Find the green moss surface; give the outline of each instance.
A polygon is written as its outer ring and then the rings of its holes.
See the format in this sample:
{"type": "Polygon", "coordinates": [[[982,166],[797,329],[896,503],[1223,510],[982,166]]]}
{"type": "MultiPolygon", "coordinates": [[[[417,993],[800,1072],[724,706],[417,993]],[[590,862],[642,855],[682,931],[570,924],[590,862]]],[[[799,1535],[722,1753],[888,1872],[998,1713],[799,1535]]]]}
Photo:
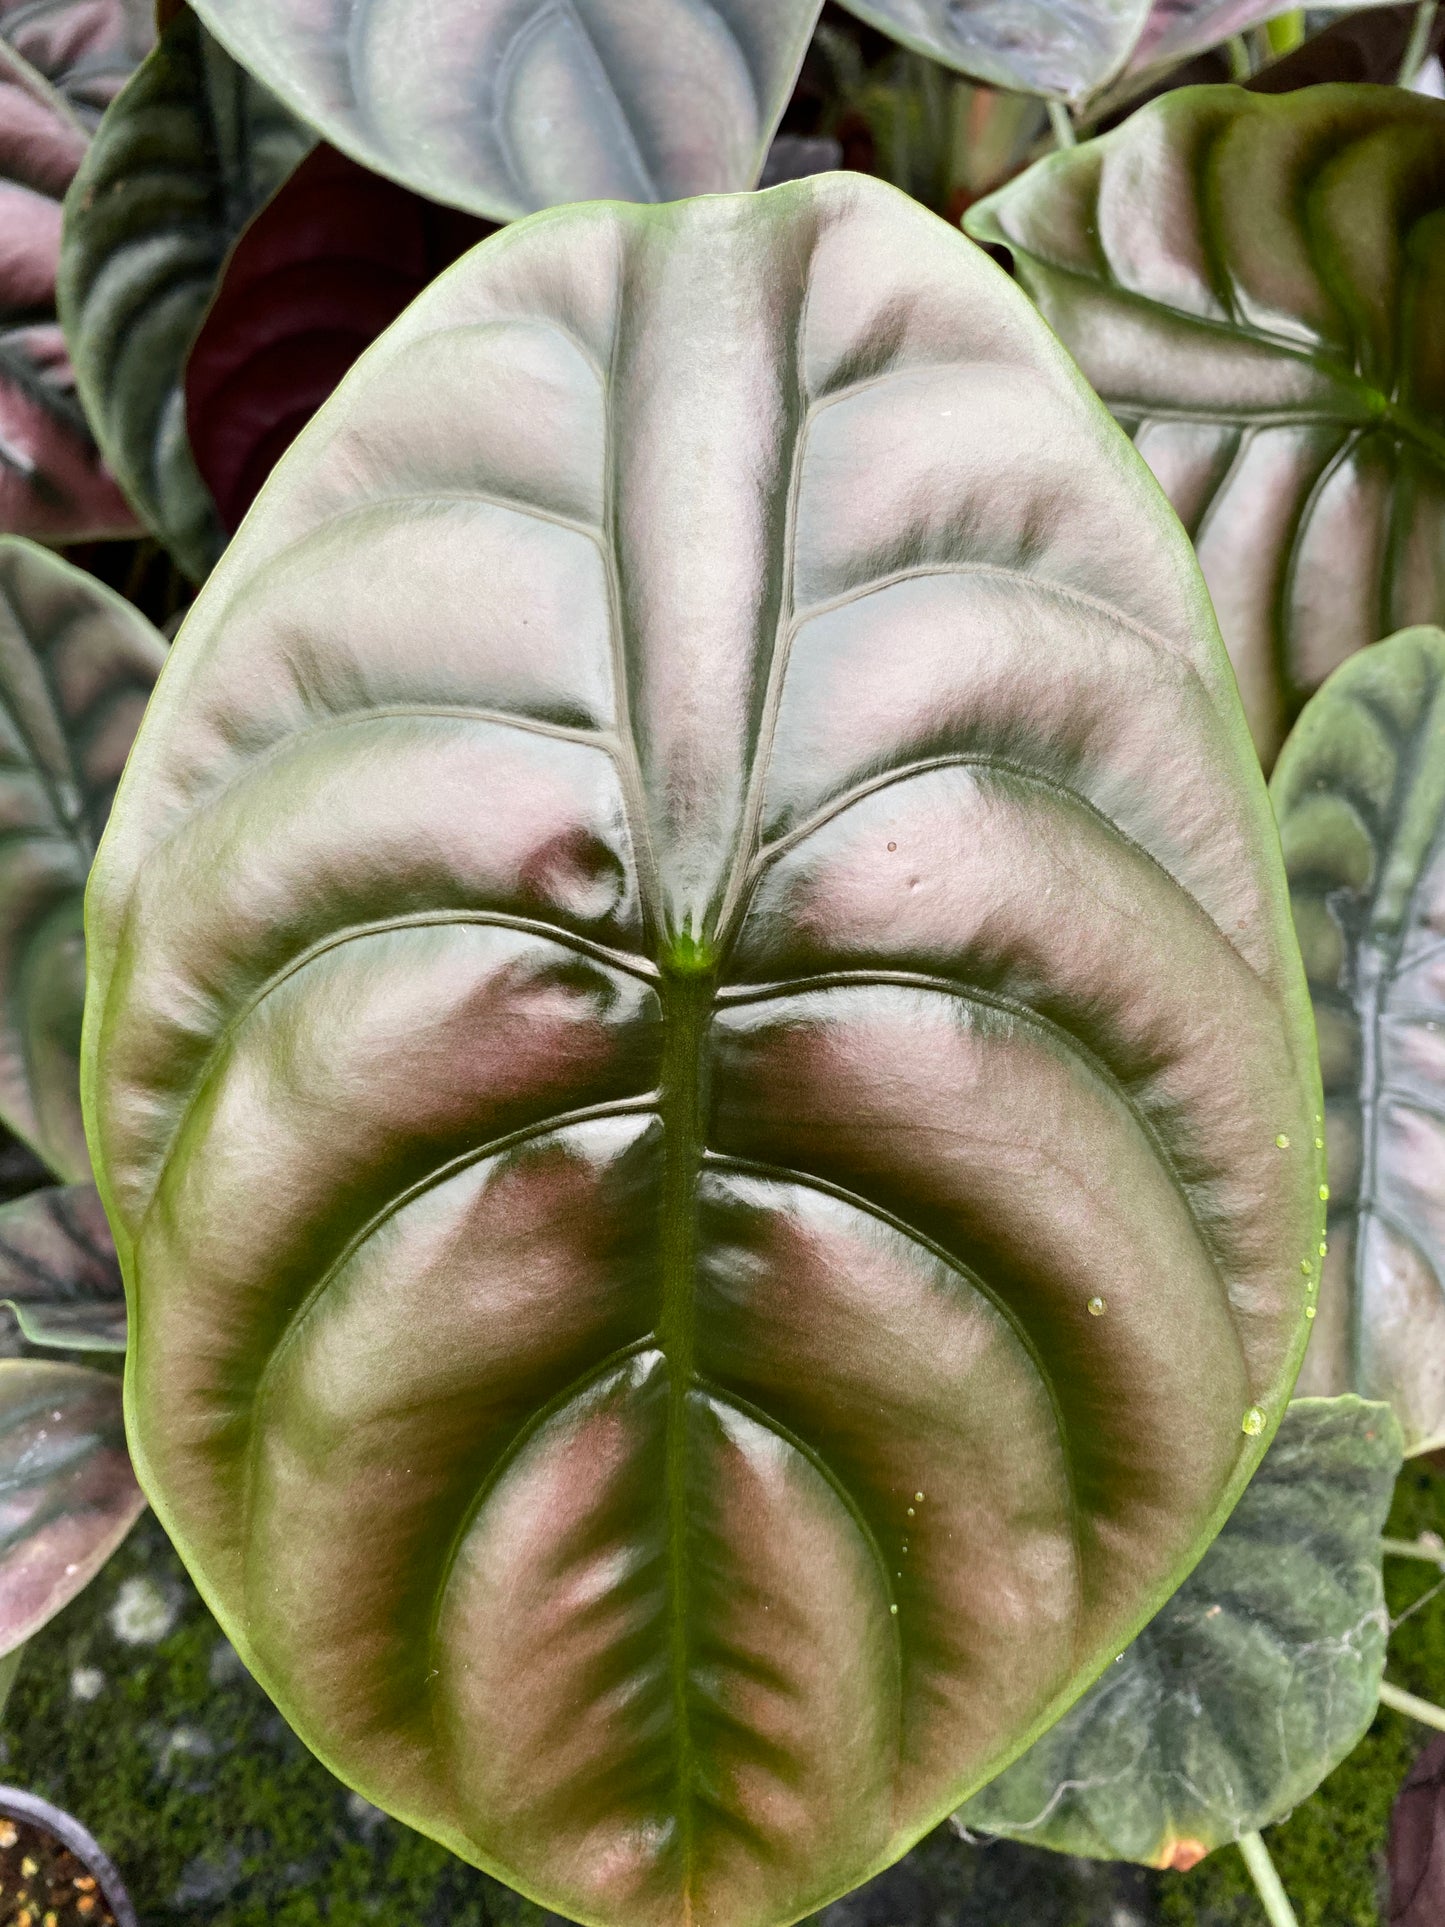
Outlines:
{"type": "MultiPolygon", "coordinates": [[[[100,1578],[31,1644],[4,1720],[5,1777],[59,1802],[88,1824],[118,1860],[145,1927],[532,1927],[556,1919],[350,1795],[300,1744],[244,1670],[198,1598],[156,1523],[148,1516],[100,1578]]],[[[1263,1917],[1236,1853],[1220,1852],[1187,1877],[1068,1860],[1006,1845],[970,1847],[941,1831],[882,1878],[818,1916],[814,1927],[1260,1927],[1263,1917]]],[[[1296,1815],[1268,1837],[1304,1927],[1379,1927],[1378,1897],[1390,1801],[1426,1734],[1394,1714],[1382,1713],[1358,1751],[1296,1815]]],[[[1445,1598],[1444,1594],[1402,1622],[1392,1644],[1391,1673],[1399,1685],[1445,1701],[1445,1598]]],[[[1445,1478],[1411,1466],[1400,1483],[1391,1529],[1400,1538],[1445,1528],[1445,1478]]],[[[1430,1567],[1390,1561],[1391,1611],[1399,1615],[1433,1583],[1430,1567]]]]}

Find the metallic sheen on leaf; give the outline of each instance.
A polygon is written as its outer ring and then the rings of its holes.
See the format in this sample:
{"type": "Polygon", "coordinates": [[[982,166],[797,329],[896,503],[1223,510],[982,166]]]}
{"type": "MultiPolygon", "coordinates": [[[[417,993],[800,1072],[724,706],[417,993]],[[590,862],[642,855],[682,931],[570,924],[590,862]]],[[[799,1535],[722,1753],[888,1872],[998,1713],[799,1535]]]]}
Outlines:
{"type": "Polygon", "coordinates": [[[1017,274],[1159,477],[1194,540],[1266,769],[1305,700],[1347,655],[1406,624],[1445,618],[1445,360],[1439,316],[1445,307],[1445,104],[1398,88],[1339,85],[1270,97],[1224,87],[1180,89],[1142,108],[1112,134],[1044,160],[965,216],[971,235],[1011,250],[1017,274]]]}
{"type": "Polygon", "coordinates": [[[189,448],[183,386],[185,363],[228,251],[252,214],[303,158],[314,138],[215,44],[188,10],[181,12],[107,115],[66,199],[59,285],[60,310],[83,401],[107,460],[135,507],[193,579],[202,580],[227,539],[189,448]]]}
{"type": "Polygon", "coordinates": [[[1150,0],[842,0],[847,10],[921,53],[995,87],[1077,101],[1097,91],[1124,67],[1150,15],[1150,0]]]}
{"type": "Polygon", "coordinates": [[[85,976],[82,907],[87,875],[133,735],[166,651],[164,643],[141,614],[92,577],[27,541],[0,536],[0,1121],[30,1144],[60,1178],[80,1181],[90,1174],[79,1101],[78,1061],[85,976]]]}
{"type": "Polygon", "coordinates": [[[624,1927],[793,1921],[890,1861],[1043,1728],[1170,1594],[1232,1506],[1283,1409],[1304,1337],[1301,1258],[1320,1238],[1314,1044],[1266,795],[1192,553],[1152,481],[1025,299],[960,235],[880,183],[832,174],[749,196],[552,211],[485,241],[411,306],[292,446],[195,606],[139,738],[90,892],[87,1120],[131,1295],[130,1415],[141,1474],[236,1644],[307,1740],[368,1796],[567,1914],[624,1927]]]}
{"type": "Polygon", "coordinates": [[[1319,1312],[1300,1383],[1317,1392],[1351,1390],[1392,1403],[1412,1454],[1445,1446],[1445,632],[1424,627],[1394,637],[1343,665],[1306,708],[1281,756],[1271,786],[1290,878],[1295,919],[1315,1007],[1328,1119],[1329,1241],[1319,1312]]]}
{"type": "Polygon", "coordinates": [[[501,222],[553,204],[609,197],[649,202],[752,186],[757,178],[811,36],[821,0],[510,0],[323,0],[196,0],[196,12],[242,64],[333,144],[364,165],[440,202],[501,222]]]}

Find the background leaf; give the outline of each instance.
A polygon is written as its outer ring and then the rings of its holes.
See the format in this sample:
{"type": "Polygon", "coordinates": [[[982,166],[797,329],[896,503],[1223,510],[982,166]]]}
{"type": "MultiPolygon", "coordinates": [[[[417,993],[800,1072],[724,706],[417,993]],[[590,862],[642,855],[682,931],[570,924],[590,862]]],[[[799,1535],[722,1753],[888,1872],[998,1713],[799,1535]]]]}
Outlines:
{"type": "Polygon", "coordinates": [[[336,150],[321,143],[255,217],[232,251],[189,357],[185,377],[187,429],[197,465],[228,533],[234,531],[275,462],[361,353],[438,273],[493,230],[489,223],[438,205],[364,169],[336,150]]]}
{"type": "Polygon", "coordinates": [[[44,1187],[0,1208],[0,1301],[12,1312],[23,1338],[32,1344],[63,1349],[125,1353],[126,1311],[120,1268],[102,1205],[93,1184],[44,1187]]]}
{"type": "Polygon", "coordinates": [[[131,501],[193,579],[203,579],[226,538],[186,440],[184,365],[228,251],[250,217],[306,154],[314,138],[217,46],[188,11],[179,14],[106,117],[67,197],[59,286],[60,308],[83,400],[103,450],[131,501]]]}
{"type": "Polygon", "coordinates": [[[1391,639],[1339,669],[1306,709],[1280,758],[1272,786],[1319,1036],[1328,1117],[1329,1243],[1319,1314],[1300,1383],[1313,1391],[1354,1390],[1392,1402],[1412,1453],[1445,1445],[1445,632],[1418,628],[1391,639]]]}
{"type": "Polygon", "coordinates": [[[0,0],[0,41],[60,93],[81,123],[92,130],[106,107],[155,42],[153,0],[0,0]]]}
{"type": "Polygon", "coordinates": [[[0,1359],[0,1653],[17,1647],[81,1591],[119,1545],[146,1506],[126,1453],[120,1379],[90,1368],[38,1360],[0,1359]]]}
{"type": "Polygon", "coordinates": [[[1284,1818],[1355,1747],[1376,1713],[1389,1627],[1382,1584],[1380,1538],[1401,1461],[1400,1432],[1386,1406],[1346,1398],[1292,1402],[1269,1453],[1225,1526],[1194,1572],[1133,1644],[1051,1731],[959,1813],[959,1824],[1072,1854],[1188,1868],[1213,1849],[1284,1818]]]}
{"type": "Polygon", "coordinates": [[[1392,1816],[1388,1852],[1390,1902],[1388,1916],[1389,1927],[1433,1927],[1445,1914],[1445,1735],[1437,1736],[1417,1759],[1397,1797],[1392,1816]]]}
{"type": "Polygon", "coordinates": [[[834,174],[756,195],[554,212],[489,239],[410,307],[296,442],[196,604],[142,731],[91,886],[87,1103],[102,1185],[132,1289],[131,1410],[138,1465],[239,1647],[302,1733],[370,1797],[566,1912],[637,1927],[694,1913],[740,1926],[794,1918],[893,1858],[1058,1711],[1173,1589],[1248,1478],[1293,1380],[1320,1223],[1313,1040],[1265,791],[1190,550],[1156,488],[1026,301],[958,234],[882,184],[834,174]]]}
{"type": "Polygon", "coordinates": [[[1010,250],[1019,277],[1158,475],[1197,546],[1262,759],[1268,768],[1304,700],[1347,655],[1406,624],[1445,617],[1445,362],[1435,319],[1445,298],[1445,104],[1398,89],[1339,86],[1265,97],[1226,87],[1181,89],[1147,105],[1112,134],[1043,161],[966,215],[969,233],[1010,250]]]}
{"type": "Polygon", "coordinates": [[[516,5],[440,0],[427,8],[353,0],[321,0],[303,13],[289,0],[201,0],[196,11],[238,60],[332,143],[367,166],[437,201],[501,222],[548,205],[605,198],[656,202],[754,184],[808,44],[821,0],[567,0],[522,0],[516,5]]]}
{"type": "Polygon", "coordinates": [[[842,0],[850,12],[933,59],[996,86],[1077,101],[1098,90],[1123,68],[1149,17],[1149,0],[842,0]]]}
{"type": "Polygon", "coordinates": [[[82,906],[87,874],[122,766],[166,649],[139,612],[94,579],[28,542],[0,537],[0,991],[0,1119],[33,1146],[60,1177],[88,1178],[89,1166],[79,1109],[78,1058],[85,975],[82,906]]]}
{"type": "MultiPolygon", "coordinates": [[[[1181,62],[1293,10],[1282,0],[1153,0],[1145,27],[1131,55],[1130,68],[1139,71],[1181,62]]],[[[1357,11],[1390,4],[1390,0],[1338,0],[1337,6],[1310,9],[1319,13],[1357,11]]]]}
{"type": "Polygon", "coordinates": [[[85,152],[96,102],[114,78],[122,56],[109,31],[120,21],[102,7],[101,30],[86,40],[96,21],[75,4],[45,8],[0,5],[0,231],[5,236],[0,261],[0,529],[60,541],[131,533],[135,520],[101,462],[75,394],[73,374],[56,313],[56,274],[60,243],[62,198],[85,152]]]}

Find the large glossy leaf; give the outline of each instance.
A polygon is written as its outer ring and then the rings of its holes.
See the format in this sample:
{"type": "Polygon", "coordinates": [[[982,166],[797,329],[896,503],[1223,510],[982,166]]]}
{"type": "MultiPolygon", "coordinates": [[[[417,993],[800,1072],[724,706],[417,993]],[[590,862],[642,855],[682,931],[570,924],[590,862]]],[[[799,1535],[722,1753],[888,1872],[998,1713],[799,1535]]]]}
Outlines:
{"type": "Polygon", "coordinates": [[[324,143],[315,149],[256,216],[231,253],[188,360],[184,377],[189,444],[227,533],[234,531],[277,459],[359,356],[439,272],[493,230],[477,218],[436,204],[368,171],[324,143]]]}
{"type": "Polygon", "coordinates": [[[0,1359],[0,1652],[11,1652],[80,1592],[120,1544],[146,1505],[127,1456],[120,1378],[92,1369],[48,1361],[0,1359]]]}
{"type": "Polygon", "coordinates": [[[549,205],[609,196],[648,202],[750,186],[756,180],[810,38],[821,0],[518,0],[439,0],[422,10],[406,0],[313,0],[303,10],[291,0],[199,0],[196,11],[239,61],[336,146],[371,168],[437,201],[501,222],[549,205]]]}
{"type": "Polygon", "coordinates": [[[85,976],[82,907],[86,877],[122,766],[165,651],[160,637],[137,611],[94,579],[28,542],[0,537],[0,1120],[31,1144],[59,1176],[76,1180],[90,1175],[79,1105],[78,1060],[85,976]]]}
{"type": "Polygon", "coordinates": [[[0,42],[55,89],[82,123],[91,128],[155,41],[153,0],[0,0],[0,42]]]}
{"type": "Polygon", "coordinates": [[[1291,883],[1295,918],[1315,1006],[1328,1117],[1330,1229],[1320,1308],[1301,1382],[1318,1391],[1351,1389],[1392,1402],[1411,1452],[1445,1446],[1445,632],[1422,628],[1404,633],[1344,665],[1306,708],[1279,761],[1272,787],[1291,883]]]}
{"type": "Polygon", "coordinates": [[[0,1207],[0,1302],[12,1313],[22,1337],[31,1344],[61,1349],[123,1353],[127,1344],[123,1283],[104,1209],[93,1184],[45,1187],[0,1207]]]}
{"type": "Polygon", "coordinates": [[[1161,479],[1196,543],[1261,755],[1268,767],[1304,700],[1348,654],[1406,624],[1445,616],[1445,364],[1437,318],[1445,292],[1445,104],[1398,89],[1338,86],[1268,98],[1225,87],[1182,89],[1146,106],[1110,136],[1047,159],[966,215],[968,232],[1011,250],[1018,275],[1161,479]]]}
{"type": "Polygon", "coordinates": [[[236,1642],[306,1738],[369,1796],[571,1914],[621,1924],[792,1920],[896,1855],[1062,1707],[1175,1586],[1237,1494],[1285,1403],[1320,1229],[1313,1039],[1264,790],[1189,547],[1146,473],[1021,295],[954,231],[880,183],[833,174],[755,195],[553,212],[486,241],[410,307],[290,450],[194,609],[137,745],[89,897],[88,1116],[132,1298],[131,1419],[143,1475],[236,1642]]]}
{"type": "Polygon", "coordinates": [[[1388,1407],[1348,1397],[1299,1400],[1290,1406],[1270,1451],[1223,1530],[1178,1593],[1062,1720],[957,1815],[960,1825],[1073,1854],[1188,1869],[1214,1849],[1286,1817],[1358,1743],[1377,1711],[1389,1626],[1383,1593],[1380,1539],[1401,1461],[1401,1435],[1388,1407]]]}
{"type": "Polygon", "coordinates": [[[193,578],[203,579],[226,538],[186,440],[184,365],[229,249],[249,219],[308,151],[313,137],[216,45],[188,11],[180,13],[107,115],[67,197],[59,285],[60,309],[83,400],[109,463],[136,508],[193,578]]]}
{"type": "MultiPolygon", "coordinates": [[[[56,277],[61,225],[61,200],[87,148],[87,114],[60,86],[76,76],[68,36],[79,24],[77,7],[53,8],[48,20],[34,18],[34,7],[0,7],[0,265],[0,529],[58,541],[133,532],[135,520],[101,462],[75,394],[73,374],[56,314],[56,277]]],[[[88,66],[82,49],[74,57],[81,70],[88,66]]]]}
{"type": "Polygon", "coordinates": [[[1098,90],[1125,65],[1148,20],[1151,0],[843,0],[849,11],[930,57],[995,86],[1072,100],[1079,100],[1098,90]]]}

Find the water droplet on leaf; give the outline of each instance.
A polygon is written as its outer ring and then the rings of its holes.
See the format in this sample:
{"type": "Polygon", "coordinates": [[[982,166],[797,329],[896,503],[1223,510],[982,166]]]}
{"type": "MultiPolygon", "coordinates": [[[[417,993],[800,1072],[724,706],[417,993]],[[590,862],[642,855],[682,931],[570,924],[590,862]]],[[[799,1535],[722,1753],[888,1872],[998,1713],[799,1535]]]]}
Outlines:
{"type": "Polygon", "coordinates": [[[1105,1300],[1100,1296],[1093,1296],[1088,1302],[1087,1309],[1091,1315],[1097,1317],[1103,1315],[1106,1309],[1105,1300]]]}
{"type": "Polygon", "coordinates": [[[1244,1416],[1242,1423],[1242,1430],[1246,1436],[1257,1437],[1263,1432],[1266,1421],[1266,1414],[1260,1407],[1252,1407],[1244,1416]]]}
{"type": "Polygon", "coordinates": [[[1290,1147],[1290,1139],[1287,1134],[1281,1133],[1275,1137],[1275,1144],[1277,1148],[1286,1149],[1290,1147]]]}
{"type": "Polygon", "coordinates": [[[1318,1189],[1318,1196],[1321,1201],[1328,1201],[1330,1196],[1330,1190],[1328,1184],[1321,1184],[1318,1189]]]}

